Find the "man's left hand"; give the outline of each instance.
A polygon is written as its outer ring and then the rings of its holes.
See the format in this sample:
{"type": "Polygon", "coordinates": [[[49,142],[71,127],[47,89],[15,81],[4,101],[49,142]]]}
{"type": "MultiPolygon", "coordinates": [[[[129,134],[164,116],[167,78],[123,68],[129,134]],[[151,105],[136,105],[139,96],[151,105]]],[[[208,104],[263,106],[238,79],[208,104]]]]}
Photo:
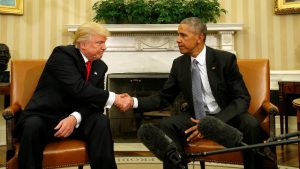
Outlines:
{"type": "Polygon", "coordinates": [[[54,134],[55,137],[59,137],[63,138],[67,137],[71,135],[74,129],[76,124],[77,124],[76,118],[73,116],[71,115],[67,117],[60,121],[58,125],[53,129],[58,131],[54,134]]]}

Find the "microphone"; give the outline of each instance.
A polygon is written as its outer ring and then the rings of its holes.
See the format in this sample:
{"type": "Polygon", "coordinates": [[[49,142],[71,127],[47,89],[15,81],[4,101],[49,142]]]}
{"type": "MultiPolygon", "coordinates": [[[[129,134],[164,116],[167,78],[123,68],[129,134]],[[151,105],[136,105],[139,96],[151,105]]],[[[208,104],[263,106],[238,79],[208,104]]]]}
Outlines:
{"type": "Polygon", "coordinates": [[[178,169],[186,169],[186,168],[183,162],[184,160],[179,152],[178,152],[174,141],[170,138],[160,129],[154,125],[152,124],[143,124],[139,129],[137,135],[141,142],[156,156],[159,160],[164,161],[170,160],[178,169]]]}
{"type": "MultiPolygon", "coordinates": [[[[206,138],[214,141],[222,145],[227,148],[230,148],[240,146],[247,146],[249,145],[243,142],[242,143],[243,138],[243,134],[237,129],[225,123],[219,119],[212,116],[204,116],[200,121],[200,123],[198,123],[198,130],[203,134],[204,138],[206,138]]],[[[264,150],[267,152],[263,153],[261,152],[257,149],[252,149],[254,152],[262,156],[274,161],[274,156],[270,150],[264,150]]]]}
{"type": "Polygon", "coordinates": [[[242,142],[243,136],[243,134],[237,129],[225,123],[219,119],[216,118],[211,116],[206,116],[200,119],[200,123],[198,123],[198,129],[204,137],[205,138],[212,140],[228,148],[235,147],[245,143],[242,142]]]}

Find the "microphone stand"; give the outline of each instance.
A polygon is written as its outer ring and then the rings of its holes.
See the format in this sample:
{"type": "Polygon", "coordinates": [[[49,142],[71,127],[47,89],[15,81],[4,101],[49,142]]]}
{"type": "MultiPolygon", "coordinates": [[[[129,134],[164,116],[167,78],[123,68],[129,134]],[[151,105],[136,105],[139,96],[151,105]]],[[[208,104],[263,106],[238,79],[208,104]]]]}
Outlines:
{"type": "Polygon", "coordinates": [[[282,140],[270,142],[264,143],[260,143],[251,145],[235,147],[231,148],[226,148],[218,150],[206,152],[189,153],[185,154],[189,157],[193,157],[193,158],[197,157],[213,155],[225,153],[237,151],[251,149],[266,147],[279,145],[288,144],[296,143],[300,142],[300,139],[298,138],[296,139],[292,139],[282,140]]]}
{"type": "Polygon", "coordinates": [[[298,132],[295,132],[284,134],[269,138],[267,141],[267,142],[271,142],[281,140],[287,139],[293,137],[300,136],[300,131],[296,131],[298,132]]]}

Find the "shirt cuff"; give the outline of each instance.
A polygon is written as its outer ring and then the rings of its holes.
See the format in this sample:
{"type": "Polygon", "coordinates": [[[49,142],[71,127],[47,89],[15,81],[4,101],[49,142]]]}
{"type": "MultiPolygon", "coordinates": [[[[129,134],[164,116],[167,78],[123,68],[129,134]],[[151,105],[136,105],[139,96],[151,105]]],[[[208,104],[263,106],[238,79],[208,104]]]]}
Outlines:
{"type": "Polygon", "coordinates": [[[109,96],[107,102],[106,101],[106,106],[104,107],[108,108],[112,108],[111,107],[115,101],[116,94],[113,92],[109,92],[109,96]]]}
{"type": "Polygon", "coordinates": [[[76,126],[74,127],[77,128],[78,128],[80,124],[81,120],[81,114],[80,113],[75,111],[76,112],[74,112],[71,114],[70,115],[74,116],[77,122],[76,126]]]}
{"type": "Polygon", "coordinates": [[[138,106],[138,101],[136,97],[133,97],[133,103],[134,101],[133,106],[133,108],[137,108],[138,106]]]}

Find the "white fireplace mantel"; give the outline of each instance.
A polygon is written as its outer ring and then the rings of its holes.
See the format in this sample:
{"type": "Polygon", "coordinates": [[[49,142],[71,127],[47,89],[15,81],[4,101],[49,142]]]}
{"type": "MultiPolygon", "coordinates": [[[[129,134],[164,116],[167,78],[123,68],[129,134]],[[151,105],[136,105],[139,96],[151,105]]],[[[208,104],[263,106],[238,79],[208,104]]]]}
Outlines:
{"type": "MultiPolygon", "coordinates": [[[[111,32],[112,36],[108,38],[107,45],[107,51],[165,51],[163,50],[172,51],[178,51],[178,49],[176,41],[178,24],[105,24],[104,26],[111,32]]],[[[235,53],[234,44],[234,34],[238,31],[242,30],[242,24],[234,23],[220,23],[216,24],[207,24],[208,33],[206,43],[209,46],[220,49],[229,51],[235,53]]],[[[80,25],[66,25],[69,32],[75,32],[80,25]]]]}
{"type": "MultiPolygon", "coordinates": [[[[122,32],[176,32],[178,27],[178,24],[105,24],[105,26],[109,31],[113,33],[122,32]]],[[[242,24],[232,23],[219,23],[217,24],[207,24],[208,31],[235,31],[242,30],[242,24]]],[[[74,24],[72,25],[66,25],[67,27],[68,32],[75,32],[79,26],[78,24],[74,24]]]]}
{"type": "MultiPolygon", "coordinates": [[[[169,73],[173,60],[177,57],[181,55],[178,49],[178,46],[176,42],[178,24],[103,24],[111,32],[111,36],[107,38],[106,45],[107,48],[102,59],[109,65],[108,74],[113,73],[137,73],[135,72],[144,73],[169,73]]],[[[208,30],[206,40],[206,44],[211,47],[229,51],[235,53],[234,44],[234,36],[236,32],[242,30],[242,24],[228,24],[223,23],[221,24],[207,24],[208,30]]],[[[66,25],[69,32],[74,33],[80,25],[66,25]]]]}
{"type": "MultiPolygon", "coordinates": [[[[146,73],[153,72],[168,73],[170,69],[173,59],[180,56],[176,41],[178,24],[107,24],[103,25],[111,32],[111,35],[106,42],[107,50],[104,55],[103,59],[109,66],[108,73],[113,73],[148,72],[146,73]]],[[[236,53],[234,41],[234,37],[237,32],[242,31],[243,24],[235,23],[220,23],[216,24],[207,24],[208,32],[206,43],[208,46],[236,53]]],[[[270,88],[274,90],[278,90],[278,81],[297,81],[300,77],[300,70],[293,70],[289,71],[285,70],[278,70],[274,71],[271,71],[270,88]]],[[[66,25],[68,32],[74,33],[80,25],[72,24],[74,25],[66,25]]]]}

